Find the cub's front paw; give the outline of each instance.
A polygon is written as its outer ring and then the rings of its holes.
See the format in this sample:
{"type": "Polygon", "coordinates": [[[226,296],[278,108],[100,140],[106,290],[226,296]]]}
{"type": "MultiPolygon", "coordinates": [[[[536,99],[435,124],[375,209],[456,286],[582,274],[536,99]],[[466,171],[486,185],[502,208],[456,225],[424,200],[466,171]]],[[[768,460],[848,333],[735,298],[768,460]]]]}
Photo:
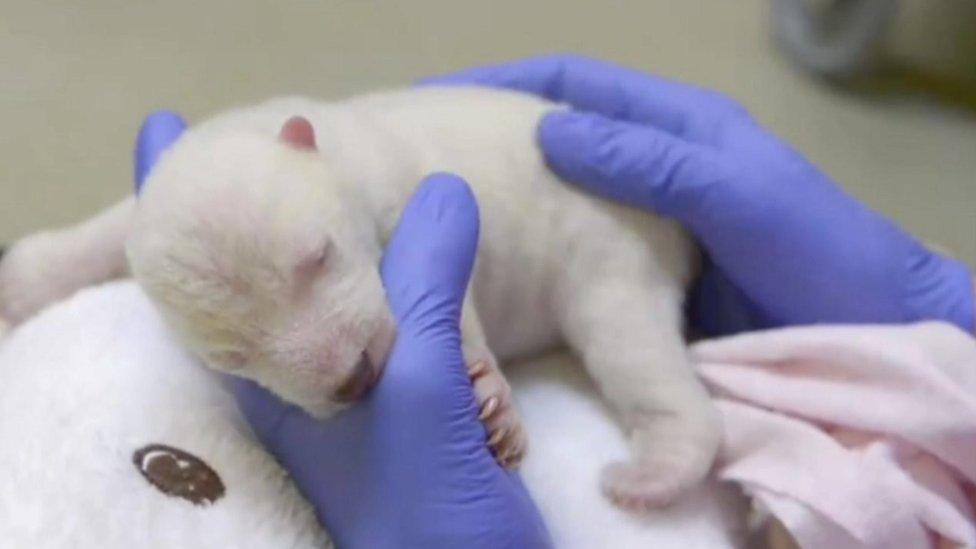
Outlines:
{"type": "Polygon", "coordinates": [[[470,366],[468,372],[473,384],[475,394],[479,409],[479,418],[485,426],[487,433],[487,443],[499,464],[508,469],[514,469],[521,463],[527,448],[527,438],[520,418],[515,408],[509,384],[493,360],[479,360],[470,366]]]}

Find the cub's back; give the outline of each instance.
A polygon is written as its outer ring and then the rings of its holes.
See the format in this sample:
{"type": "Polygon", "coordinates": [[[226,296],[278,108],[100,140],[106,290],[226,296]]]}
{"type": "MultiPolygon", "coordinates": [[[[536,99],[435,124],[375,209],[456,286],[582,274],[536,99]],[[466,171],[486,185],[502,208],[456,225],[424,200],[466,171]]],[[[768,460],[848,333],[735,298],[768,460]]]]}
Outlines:
{"type": "Polygon", "coordinates": [[[546,167],[535,142],[535,133],[539,118],[557,105],[526,94],[500,90],[465,87],[419,87],[363,95],[336,102],[317,101],[301,97],[278,98],[251,107],[228,111],[198,126],[194,131],[211,132],[248,130],[273,135],[290,116],[303,115],[314,125],[319,150],[329,163],[343,171],[346,179],[366,193],[384,224],[392,223],[406,199],[421,177],[434,171],[448,171],[459,174],[468,181],[478,198],[484,221],[493,225],[505,218],[522,219],[538,217],[540,205],[557,201],[574,192],[562,186],[546,167]]]}
{"type": "Polygon", "coordinates": [[[303,115],[314,125],[320,154],[365,198],[384,233],[388,235],[412,190],[423,176],[436,171],[449,171],[464,177],[477,197],[481,218],[479,257],[473,284],[476,303],[493,347],[501,355],[531,352],[534,346],[552,343],[556,332],[549,315],[560,275],[572,262],[574,252],[593,255],[593,249],[619,250],[634,258],[651,255],[677,279],[686,279],[690,273],[690,249],[685,236],[673,223],[592,197],[560,181],[547,167],[536,142],[537,125],[544,114],[560,106],[527,94],[484,88],[460,87],[420,87],[364,95],[330,104],[299,97],[278,98],[252,107],[225,113],[201,125],[197,131],[252,130],[273,135],[288,117],[303,115]],[[514,341],[504,341],[509,334],[519,334],[514,341]]]}

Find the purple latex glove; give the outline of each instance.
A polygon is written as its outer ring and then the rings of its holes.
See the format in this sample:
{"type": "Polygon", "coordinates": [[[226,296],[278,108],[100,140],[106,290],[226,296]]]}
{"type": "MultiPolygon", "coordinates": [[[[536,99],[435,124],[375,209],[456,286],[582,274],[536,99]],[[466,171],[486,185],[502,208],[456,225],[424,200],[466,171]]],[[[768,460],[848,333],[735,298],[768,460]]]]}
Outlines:
{"type": "MultiPolygon", "coordinates": [[[[459,317],[476,250],[479,226],[477,206],[467,185],[454,175],[436,174],[422,182],[404,212],[383,258],[382,273],[389,303],[398,325],[397,338],[382,378],[363,402],[327,421],[316,420],[247,380],[228,378],[242,410],[258,437],[286,468],[340,548],[416,547],[529,548],[551,546],[543,521],[517,475],[500,468],[489,451],[460,346],[459,317]]],[[[146,118],[136,146],[137,189],[160,153],[180,135],[185,125],[177,115],[163,111],[146,118]]]]}
{"type": "Polygon", "coordinates": [[[538,140],[551,168],[562,177],[598,194],[675,218],[692,231],[708,253],[706,268],[691,298],[691,314],[698,328],[710,335],[757,328],[824,322],[849,323],[873,322],[896,323],[928,319],[946,320],[970,332],[974,331],[974,301],[972,281],[965,265],[930,251],[890,221],[849,196],[800,155],[755,123],[739,105],[716,92],[667,80],[597,60],[562,54],[482,67],[424,80],[425,84],[475,84],[517,89],[569,104],[575,110],[547,115],[538,128],[538,140]]]}

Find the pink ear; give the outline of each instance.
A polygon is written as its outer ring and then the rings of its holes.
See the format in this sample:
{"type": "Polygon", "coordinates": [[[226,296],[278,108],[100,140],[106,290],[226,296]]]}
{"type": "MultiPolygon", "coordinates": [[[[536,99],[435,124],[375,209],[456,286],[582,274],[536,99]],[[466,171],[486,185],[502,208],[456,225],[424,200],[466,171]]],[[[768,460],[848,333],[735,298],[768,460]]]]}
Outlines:
{"type": "Polygon", "coordinates": [[[316,144],[314,130],[311,124],[306,118],[299,116],[294,116],[286,121],[283,125],[279,133],[280,139],[285,143],[295,148],[302,150],[316,150],[316,144]]]}

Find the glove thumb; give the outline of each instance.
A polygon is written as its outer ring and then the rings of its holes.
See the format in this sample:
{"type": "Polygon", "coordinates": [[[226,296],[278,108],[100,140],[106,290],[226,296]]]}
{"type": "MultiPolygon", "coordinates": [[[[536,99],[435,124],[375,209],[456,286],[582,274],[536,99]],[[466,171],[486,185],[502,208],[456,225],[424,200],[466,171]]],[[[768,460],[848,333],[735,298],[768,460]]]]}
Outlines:
{"type": "Polygon", "coordinates": [[[431,175],[424,179],[408,203],[386,249],[382,263],[381,272],[389,304],[398,324],[398,331],[415,330],[422,331],[447,328],[456,331],[463,301],[475,257],[479,228],[478,208],[471,190],[465,182],[455,175],[441,173],[431,175]]]}

